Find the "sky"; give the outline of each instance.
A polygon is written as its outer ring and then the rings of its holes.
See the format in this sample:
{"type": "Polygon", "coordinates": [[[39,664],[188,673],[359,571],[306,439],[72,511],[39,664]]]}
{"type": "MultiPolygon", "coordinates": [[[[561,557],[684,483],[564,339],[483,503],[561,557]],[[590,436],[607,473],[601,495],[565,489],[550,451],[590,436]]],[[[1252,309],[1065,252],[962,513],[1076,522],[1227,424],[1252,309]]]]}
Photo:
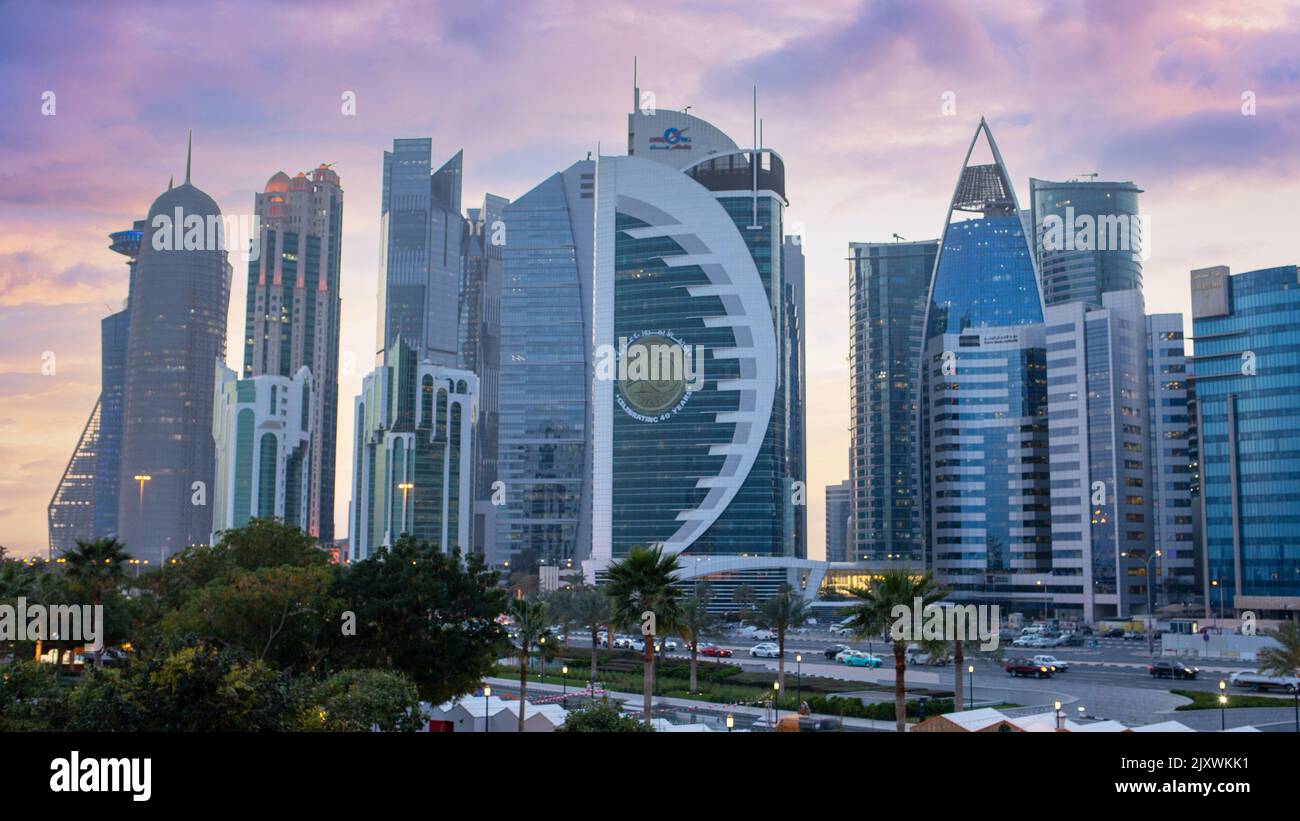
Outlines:
{"type": "MultiPolygon", "coordinates": [[[[1300,201],[1300,10],[1295,2],[1249,3],[1216,0],[983,2],[972,0],[765,2],[508,2],[260,2],[165,5],[0,3],[0,292],[0,544],[21,555],[46,550],[46,507],[99,391],[99,319],[118,309],[127,292],[125,259],[108,250],[107,234],[141,218],[172,175],[183,179],[187,132],[194,129],[194,181],[229,215],[249,214],[268,177],[333,163],[344,188],[341,356],[359,364],[341,374],[339,477],[351,475],[352,400],[374,352],[382,153],[396,137],[432,136],[435,166],[464,148],[464,205],[473,207],[489,192],[513,199],[589,152],[623,153],[635,55],[640,85],[663,108],[686,108],[746,144],[755,85],[766,145],[784,156],[790,224],[801,227],[807,259],[809,557],[824,553],[824,487],[848,477],[848,243],[937,238],[967,145],[981,116],[986,117],[1024,205],[1030,176],[1062,180],[1089,173],[1138,183],[1150,254],[1144,273],[1148,310],[1187,312],[1189,270],[1222,263],[1236,272],[1295,262],[1295,203],[1300,201]],[[346,92],[355,94],[355,116],[342,112],[346,92]]],[[[228,362],[240,366],[245,283],[237,270],[231,295],[228,362]]],[[[347,525],[346,482],[340,480],[335,522],[341,533],[347,525]]]]}

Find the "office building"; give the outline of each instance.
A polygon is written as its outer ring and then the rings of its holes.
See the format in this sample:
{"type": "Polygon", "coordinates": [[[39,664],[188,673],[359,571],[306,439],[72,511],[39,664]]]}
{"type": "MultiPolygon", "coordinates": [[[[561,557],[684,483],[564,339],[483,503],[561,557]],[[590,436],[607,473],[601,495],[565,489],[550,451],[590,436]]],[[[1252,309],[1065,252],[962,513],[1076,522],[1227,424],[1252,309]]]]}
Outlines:
{"type": "Polygon", "coordinates": [[[307,532],[310,513],[311,444],[317,420],[313,376],[305,365],[291,377],[268,374],[240,379],[232,369],[221,367],[215,383],[213,431],[216,459],[211,543],[216,545],[222,531],[246,526],[251,518],[275,518],[307,532]]]}
{"type": "Polygon", "coordinates": [[[218,363],[224,361],[231,274],[225,243],[225,229],[217,203],[191,183],[191,164],[187,156],[185,181],[161,194],[150,206],[131,293],[123,405],[121,464],[119,479],[118,534],[132,556],[161,560],[188,547],[208,543],[212,525],[210,498],[214,478],[213,387],[218,363]]]}
{"type": "Polygon", "coordinates": [[[1031,204],[1037,260],[1045,306],[1081,300],[1100,307],[1103,294],[1114,291],[1142,290],[1142,260],[1149,250],[1144,247],[1144,221],[1139,212],[1138,195],[1143,192],[1131,182],[1098,181],[1093,179],[1058,182],[1030,179],[1031,204]]]}
{"type": "Polygon", "coordinates": [[[350,520],[349,550],[352,561],[364,560],[405,533],[443,552],[469,551],[472,522],[473,486],[473,429],[476,418],[477,379],[474,373],[419,360],[416,347],[399,338],[390,345],[378,367],[363,379],[362,392],[355,399],[355,452],[350,520]]]}
{"type": "Polygon", "coordinates": [[[853,561],[850,557],[850,544],[852,511],[851,484],[850,480],[844,480],[838,484],[825,486],[825,514],[826,532],[825,561],[830,562],[842,562],[853,561]]]}
{"type": "Polygon", "coordinates": [[[502,214],[507,240],[501,249],[501,269],[497,476],[501,484],[492,506],[495,517],[494,563],[506,562],[523,551],[532,551],[540,561],[559,565],[582,560],[590,554],[590,439],[592,230],[596,162],[583,160],[551,176],[504,208],[502,214]]]}
{"type": "MultiPolygon", "coordinates": [[[[258,218],[258,254],[248,262],[243,375],[246,379],[265,375],[292,378],[304,367],[311,373],[313,398],[308,482],[304,489],[308,516],[302,529],[326,545],[334,540],[334,497],[337,430],[341,251],[343,195],[338,174],[324,163],[310,173],[300,172],[293,177],[278,171],[255,197],[255,213],[258,218]]],[[[296,523],[297,515],[285,518],[296,523]]]]}
{"type": "Polygon", "coordinates": [[[849,356],[851,432],[850,481],[854,531],[844,561],[896,562],[918,568],[924,563],[924,515],[920,491],[921,455],[918,448],[919,368],[929,288],[938,249],[938,240],[850,244],[850,319],[851,339],[849,356]]]}
{"type": "Polygon", "coordinates": [[[1228,612],[1251,610],[1260,618],[1292,618],[1300,608],[1300,282],[1295,264],[1234,274],[1224,265],[1191,271],[1195,378],[1203,515],[1203,589],[1208,606],[1219,607],[1220,595],[1228,612]]]}
{"type": "Polygon", "coordinates": [[[460,297],[463,259],[462,245],[467,233],[461,213],[462,153],[458,152],[445,164],[431,174],[432,142],[430,138],[394,139],[393,150],[384,152],[381,200],[381,252],[379,277],[377,358],[381,361],[388,346],[399,336],[417,349],[419,360],[454,368],[458,365],[460,297]]]}
{"type": "Polygon", "coordinates": [[[928,565],[956,599],[1022,608],[1040,601],[1051,569],[1047,434],[1047,399],[1043,314],[1031,243],[1025,232],[1010,176],[985,121],[981,120],[964,160],[945,223],[930,291],[922,355],[921,455],[924,461],[923,490],[929,506],[928,565]],[[975,216],[954,222],[958,213],[975,216]]]}
{"type": "Polygon", "coordinates": [[[785,293],[784,308],[785,334],[784,373],[783,380],[788,386],[785,395],[788,425],[789,470],[793,496],[795,487],[802,491],[791,513],[795,556],[807,557],[808,497],[806,447],[806,344],[805,295],[806,291],[805,260],[802,248],[802,236],[786,235],[783,242],[781,267],[785,293]]]}

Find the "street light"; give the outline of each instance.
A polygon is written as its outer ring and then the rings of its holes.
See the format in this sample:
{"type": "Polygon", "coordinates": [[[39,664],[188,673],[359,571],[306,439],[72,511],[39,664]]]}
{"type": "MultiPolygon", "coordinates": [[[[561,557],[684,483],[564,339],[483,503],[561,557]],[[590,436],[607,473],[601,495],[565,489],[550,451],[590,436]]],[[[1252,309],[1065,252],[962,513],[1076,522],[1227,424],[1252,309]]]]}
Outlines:
{"type": "Polygon", "coordinates": [[[1219,701],[1221,712],[1221,731],[1226,730],[1226,707],[1228,700],[1226,693],[1226,681],[1221,679],[1219,682],[1219,701]]]}
{"type": "Polygon", "coordinates": [[[1216,628],[1220,628],[1223,615],[1224,604],[1223,599],[1223,586],[1220,582],[1220,580],[1216,578],[1211,581],[1211,586],[1217,588],[1219,593],[1219,606],[1215,622],[1216,628]]]}
{"type": "Polygon", "coordinates": [[[773,730],[775,733],[779,720],[779,705],[778,700],[780,688],[780,684],[779,680],[773,682],[773,696],[772,700],[773,708],[773,730]]]}
{"type": "Polygon", "coordinates": [[[545,652],[545,636],[540,636],[538,640],[541,666],[541,679],[544,683],[545,675],[545,667],[546,663],[545,652]]]}
{"type": "MultiPolygon", "coordinates": [[[[1147,593],[1147,610],[1148,622],[1147,627],[1148,649],[1149,657],[1154,655],[1153,643],[1154,639],[1155,622],[1152,575],[1152,562],[1157,558],[1162,556],[1162,550],[1156,550],[1145,558],[1145,574],[1147,593]]],[[[1126,558],[1138,558],[1127,552],[1121,552],[1120,556],[1126,558]]]]}
{"type": "Polygon", "coordinates": [[[410,482],[403,482],[398,484],[398,488],[402,490],[403,494],[402,521],[402,531],[407,533],[407,504],[408,492],[413,489],[414,485],[410,482]]]}
{"type": "Polygon", "coordinates": [[[1036,582],[1036,586],[1041,587],[1043,591],[1044,601],[1043,617],[1045,623],[1048,619],[1048,590],[1041,579],[1037,579],[1036,582]]]}
{"type": "Polygon", "coordinates": [[[485,701],[484,716],[484,732],[489,732],[489,704],[491,692],[491,687],[485,684],[483,688],[483,692],[485,701]]]}
{"type": "Polygon", "coordinates": [[[1056,729],[1060,730],[1062,726],[1062,721],[1063,717],[1062,712],[1062,703],[1059,699],[1054,702],[1054,707],[1056,718],[1056,729]]]}
{"type": "Polygon", "coordinates": [[[802,694],[801,681],[801,667],[802,657],[801,653],[796,653],[797,673],[797,689],[796,710],[801,712],[802,703],[801,692],[802,694]]]}
{"type": "Polygon", "coordinates": [[[566,664],[562,668],[562,698],[567,698],[567,676],[569,669],[566,664]]]}
{"type": "Polygon", "coordinates": [[[731,714],[727,714],[725,722],[728,733],[732,732],[734,725],[734,716],[731,714]]]}
{"type": "Polygon", "coordinates": [[[973,710],[975,701],[974,697],[973,680],[973,676],[975,669],[973,664],[968,665],[968,674],[969,706],[973,710]]]}

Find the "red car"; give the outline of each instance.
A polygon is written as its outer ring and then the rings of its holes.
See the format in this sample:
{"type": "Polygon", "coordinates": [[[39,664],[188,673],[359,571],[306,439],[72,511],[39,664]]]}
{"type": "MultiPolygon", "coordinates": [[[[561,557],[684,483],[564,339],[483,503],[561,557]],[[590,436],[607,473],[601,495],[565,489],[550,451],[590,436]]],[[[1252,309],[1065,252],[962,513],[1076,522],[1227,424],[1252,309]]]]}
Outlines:
{"type": "Polygon", "coordinates": [[[700,646],[698,651],[700,655],[708,657],[727,658],[732,657],[733,653],[730,649],[723,648],[713,644],[705,644],[700,646]]]}
{"type": "Polygon", "coordinates": [[[1016,677],[1023,676],[1031,676],[1039,678],[1051,678],[1056,668],[1034,663],[1031,659],[1021,658],[1013,658],[1006,661],[1005,670],[1008,674],[1016,677]]]}

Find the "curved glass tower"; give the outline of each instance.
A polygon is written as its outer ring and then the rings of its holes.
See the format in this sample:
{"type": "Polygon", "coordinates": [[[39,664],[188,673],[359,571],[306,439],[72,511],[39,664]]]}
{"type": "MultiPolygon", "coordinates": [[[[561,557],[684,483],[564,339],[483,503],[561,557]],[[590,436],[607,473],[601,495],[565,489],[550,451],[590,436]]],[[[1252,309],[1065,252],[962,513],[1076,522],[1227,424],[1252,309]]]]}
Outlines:
{"type": "Polygon", "coordinates": [[[1040,601],[1050,564],[1050,531],[1043,309],[1032,254],[1009,175],[985,121],[981,120],[967,153],[951,204],[933,275],[925,328],[921,379],[923,387],[921,418],[923,473],[928,505],[928,564],[959,599],[995,602],[1040,601]],[[972,163],[977,147],[990,156],[987,162],[972,163]],[[954,222],[959,212],[976,216],[954,222]]]}
{"type": "Polygon", "coordinates": [[[150,207],[135,273],[127,346],[118,519],[118,535],[133,555],[160,559],[193,545],[206,544],[211,536],[212,512],[209,501],[214,479],[213,401],[218,362],[224,360],[231,271],[226,252],[220,209],[211,197],[191,184],[188,159],[185,183],[161,194],[150,207]]]}
{"type": "Polygon", "coordinates": [[[1117,291],[1140,290],[1142,285],[1143,222],[1138,209],[1138,195],[1143,192],[1132,182],[1081,180],[1054,182],[1030,178],[1031,204],[1035,229],[1035,245],[1045,305],[1082,301],[1097,306],[1102,306],[1102,294],[1117,291]]]}

